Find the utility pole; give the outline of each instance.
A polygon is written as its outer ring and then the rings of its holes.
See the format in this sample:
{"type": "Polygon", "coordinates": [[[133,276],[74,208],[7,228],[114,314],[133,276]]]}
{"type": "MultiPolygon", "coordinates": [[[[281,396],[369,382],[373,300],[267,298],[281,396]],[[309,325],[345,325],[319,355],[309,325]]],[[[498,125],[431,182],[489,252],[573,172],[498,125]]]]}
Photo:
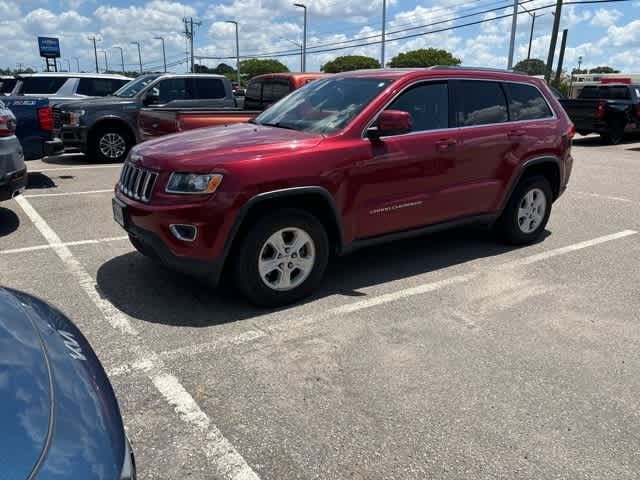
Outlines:
{"type": "Polygon", "coordinates": [[[183,20],[185,24],[185,34],[190,43],[190,69],[191,73],[195,73],[194,62],[194,25],[199,26],[203,24],[198,21],[194,22],[193,17],[184,17],[183,20]]]}
{"type": "Polygon", "coordinates": [[[307,34],[307,8],[305,4],[299,3],[294,3],[294,6],[304,9],[303,40],[303,49],[302,72],[306,72],[306,56],[307,34]]]}
{"type": "Polygon", "coordinates": [[[111,48],[118,49],[119,49],[120,53],[121,61],[121,66],[122,72],[124,75],[125,71],[125,67],[123,55],[123,48],[119,46],[114,46],[111,48]]]}
{"type": "Polygon", "coordinates": [[[100,50],[100,53],[103,53],[104,57],[105,65],[105,73],[107,73],[109,69],[108,63],[107,52],[106,50],[100,50]]]}
{"type": "Polygon", "coordinates": [[[562,0],[557,0],[556,6],[553,26],[548,56],[546,67],[545,78],[546,81],[549,82],[551,77],[553,62],[557,40],[558,33],[561,16],[562,6],[562,0]]]}
{"type": "Polygon", "coordinates": [[[138,54],[139,60],[139,69],[141,75],[143,72],[142,62],[141,57],[141,51],[140,44],[138,41],[134,41],[130,43],[133,44],[137,45],[138,54]]]}
{"type": "Polygon", "coordinates": [[[76,62],[77,70],[75,71],[80,72],[80,70],[79,57],[72,57],[76,62]]]}
{"type": "Polygon", "coordinates": [[[64,60],[67,64],[67,72],[71,72],[70,61],[69,59],[64,59],[64,60]]]}
{"type": "Polygon", "coordinates": [[[564,29],[563,31],[561,43],[561,47],[560,51],[558,64],[555,79],[555,85],[557,86],[559,85],[562,71],[564,56],[566,44],[568,29],[564,29]]]}
{"type": "Polygon", "coordinates": [[[528,51],[527,60],[530,60],[532,45],[533,36],[535,23],[536,17],[536,12],[533,12],[532,17],[531,29],[530,36],[528,51]]]}
{"type": "Polygon", "coordinates": [[[510,40],[507,69],[512,69],[513,65],[514,52],[515,44],[516,31],[517,27],[518,5],[519,0],[514,0],[513,10],[513,14],[511,30],[510,40]]]}
{"type": "Polygon", "coordinates": [[[238,86],[240,89],[241,85],[240,62],[239,49],[238,21],[229,20],[225,22],[227,23],[234,24],[235,26],[236,51],[236,60],[237,80],[238,86]]]}
{"type": "Polygon", "coordinates": [[[158,39],[162,41],[163,61],[164,66],[164,70],[165,74],[167,72],[166,57],[165,46],[165,42],[164,37],[159,36],[157,37],[153,37],[154,39],[158,39]]]}
{"type": "Polygon", "coordinates": [[[23,70],[23,63],[21,62],[16,63],[18,72],[22,72],[23,70]]]}
{"type": "Polygon", "coordinates": [[[381,33],[382,31],[381,40],[381,67],[385,69],[385,52],[386,30],[386,0],[383,0],[382,19],[382,26],[381,33]]]}
{"type": "Polygon", "coordinates": [[[300,65],[301,73],[303,70],[303,45],[300,43],[283,37],[279,37],[282,39],[291,43],[300,49],[300,65]]]}
{"type": "Polygon", "coordinates": [[[94,53],[95,61],[95,65],[96,73],[99,73],[99,69],[97,52],[96,41],[96,37],[94,36],[88,38],[93,41],[94,53]]]}

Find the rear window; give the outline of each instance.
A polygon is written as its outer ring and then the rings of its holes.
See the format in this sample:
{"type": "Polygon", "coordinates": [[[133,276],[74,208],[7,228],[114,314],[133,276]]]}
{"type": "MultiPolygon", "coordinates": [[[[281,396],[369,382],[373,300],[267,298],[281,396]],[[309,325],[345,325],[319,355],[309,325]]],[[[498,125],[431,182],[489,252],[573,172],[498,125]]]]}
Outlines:
{"type": "Polygon", "coordinates": [[[510,120],[515,121],[539,119],[552,117],[552,113],[547,103],[538,89],[532,86],[521,84],[505,83],[504,86],[509,98],[509,108],[510,120]]]}
{"type": "Polygon", "coordinates": [[[265,81],[263,85],[262,101],[266,103],[274,103],[289,94],[290,90],[288,82],[282,81],[265,81]]]}
{"type": "Polygon", "coordinates": [[[39,76],[37,77],[27,77],[23,78],[22,83],[21,94],[55,94],[69,78],[65,77],[55,77],[39,76]]]}
{"type": "Polygon", "coordinates": [[[254,82],[250,82],[248,86],[245,94],[245,98],[254,101],[259,102],[261,98],[262,82],[256,81],[254,82]]]}
{"type": "Polygon", "coordinates": [[[604,99],[625,100],[630,99],[630,89],[626,86],[585,86],[581,91],[578,98],[593,99],[604,99]]]}
{"type": "Polygon", "coordinates": [[[195,92],[195,98],[202,99],[214,99],[225,98],[226,94],[223,81],[221,79],[209,78],[196,78],[191,80],[192,82],[192,88],[195,92]]]}
{"type": "Polygon", "coordinates": [[[76,93],[89,96],[106,96],[112,94],[124,85],[130,81],[128,80],[94,78],[81,78],[76,93]]]}
{"type": "Polygon", "coordinates": [[[458,126],[472,126],[507,122],[508,118],[507,111],[507,102],[501,85],[498,82],[461,80],[456,82],[456,93],[455,97],[456,111],[456,121],[458,126]]]}

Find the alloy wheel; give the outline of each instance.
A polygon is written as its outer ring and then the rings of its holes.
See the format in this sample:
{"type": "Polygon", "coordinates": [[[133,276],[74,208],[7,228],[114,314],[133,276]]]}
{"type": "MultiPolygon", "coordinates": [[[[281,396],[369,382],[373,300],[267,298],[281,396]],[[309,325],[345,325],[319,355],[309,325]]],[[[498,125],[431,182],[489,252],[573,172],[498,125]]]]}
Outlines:
{"type": "Polygon", "coordinates": [[[121,134],[114,132],[110,132],[102,136],[99,141],[99,148],[101,153],[106,157],[112,159],[120,158],[126,152],[126,144],[125,140],[121,134]]]}
{"type": "Polygon", "coordinates": [[[523,233],[528,234],[533,232],[539,227],[543,220],[546,212],[547,200],[543,191],[538,188],[533,188],[526,193],[522,198],[519,204],[517,214],[517,222],[520,229],[523,233]]]}
{"type": "Polygon", "coordinates": [[[263,283],[273,290],[282,291],[292,290],[302,284],[310,275],[315,264],[316,252],[314,243],[310,235],[302,229],[295,227],[279,229],[269,237],[262,246],[258,259],[258,269],[263,283]]]}

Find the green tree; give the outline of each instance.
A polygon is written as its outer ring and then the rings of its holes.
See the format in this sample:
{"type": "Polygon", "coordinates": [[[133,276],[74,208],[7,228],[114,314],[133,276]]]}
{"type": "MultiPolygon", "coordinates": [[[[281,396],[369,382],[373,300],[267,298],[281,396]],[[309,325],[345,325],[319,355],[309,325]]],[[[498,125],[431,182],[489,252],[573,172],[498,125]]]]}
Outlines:
{"type": "Polygon", "coordinates": [[[336,73],[364,69],[373,69],[380,68],[380,63],[375,59],[367,56],[355,55],[339,56],[333,60],[328,62],[321,67],[321,71],[328,73],[336,73]]]}
{"type": "Polygon", "coordinates": [[[271,59],[248,59],[240,62],[240,66],[241,74],[248,79],[249,79],[255,76],[270,73],[275,73],[290,72],[286,65],[282,64],[280,61],[271,59]]]}
{"type": "Polygon", "coordinates": [[[235,73],[236,71],[234,68],[229,65],[224,63],[220,63],[218,66],[213,69],[213,73],[219,74],[223,75],[231,73],[235,73]]]}
{"type": "Polygon", "coordinates": [[[527,60],[523,60],[517,63],[513,68],[516,71],[527,73],[529,75],[544,75],[546,71],[546,64],[543,60],[534,58],[527,60]]]}
{"type": "Polygon", "coordinates": [[[426,49],[420,49],[401,53],[392,58],[389,66],[393,68],[408,68],[429,67],[437,65],[444,65],[453,66],[461,64],[461,60],[455,57],[448,51],[441,49],[428,48],[426,49]]]}
{"type": "Polygon", "coordinates": [[[586,69],[582,69],[574,68],[572,71],[572,75],[583,74],[587,74],[588,72],[588,70],[586,69]]]}
{"type": "Polygon", "coordinates": [[[607,74],[620,73],[620,71],[608,66],[599,66],[589,70],[589,73],[594,74],[607,74]]]}

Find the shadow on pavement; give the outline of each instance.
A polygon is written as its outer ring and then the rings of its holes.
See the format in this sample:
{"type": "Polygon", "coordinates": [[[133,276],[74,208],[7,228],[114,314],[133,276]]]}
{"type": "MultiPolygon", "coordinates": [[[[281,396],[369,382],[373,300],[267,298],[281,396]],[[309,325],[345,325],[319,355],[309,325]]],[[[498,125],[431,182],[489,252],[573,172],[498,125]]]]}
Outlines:
{"type": "MultiPolygon", "coordinates": [[[[49,157],[45,157],[41,160],[45,163],[54,165],[71,166],[98,165],[91,157],[81,153],[68,153],[49,157]]],[[[120,162],[99,162],[101,164],[122,163],[120,162]]]]}
{"type": "MultiPolygon", "coordinates": [[[[573,143],[575,146],[586,147],[611,146],[615,146],[608,143],[604,140],[598,135],[588,135],[590,136],[578,137],[574,137],[573,143]]],[[[619,145],[629,144],[638,142],[640,138],[640,135],[637,134],[627,133],[622,141],[619,145]]]]}
{"type": "Polygon", "coordinates": [[[57,186],[55,182],[47,175],[43,173],[37,172],[29,172],[28,177],[27,190],[37,189],[41,189],[56,188],[57,186]]]}
{"type": "MultiPolygon", "coordinates": [[[[212,289],[202,281],[167,270],[135,252],[113,258],[102,265],[97,272],[97,282],[101,290],[117,308],[131,316],[148,322],[179,326],[204,327],[251,318],[271,311],[252,306],[229,286],[230,281],[223,277],[220,287],[212,289]]],[[[515,249],[501,243],[488,230],[479,228],[465,228],[364,249],[344,257],[332,258],[322,285],[313,297],[309,298],[306,302],[335,294],[353,297],[367,296],[359,290],[367,287],[427,273],[481,258],[500,255],[515,249]]],[[[282,311],[293,307],[283,307],[282,311]]]]}
{"type": "Polygon", "coordinates": [[[17,230],[20,224],[19,218],[16,213],[11,210],[1,207],[0,208],[0,237],[6,236],[12,233],[17,230]]]}

